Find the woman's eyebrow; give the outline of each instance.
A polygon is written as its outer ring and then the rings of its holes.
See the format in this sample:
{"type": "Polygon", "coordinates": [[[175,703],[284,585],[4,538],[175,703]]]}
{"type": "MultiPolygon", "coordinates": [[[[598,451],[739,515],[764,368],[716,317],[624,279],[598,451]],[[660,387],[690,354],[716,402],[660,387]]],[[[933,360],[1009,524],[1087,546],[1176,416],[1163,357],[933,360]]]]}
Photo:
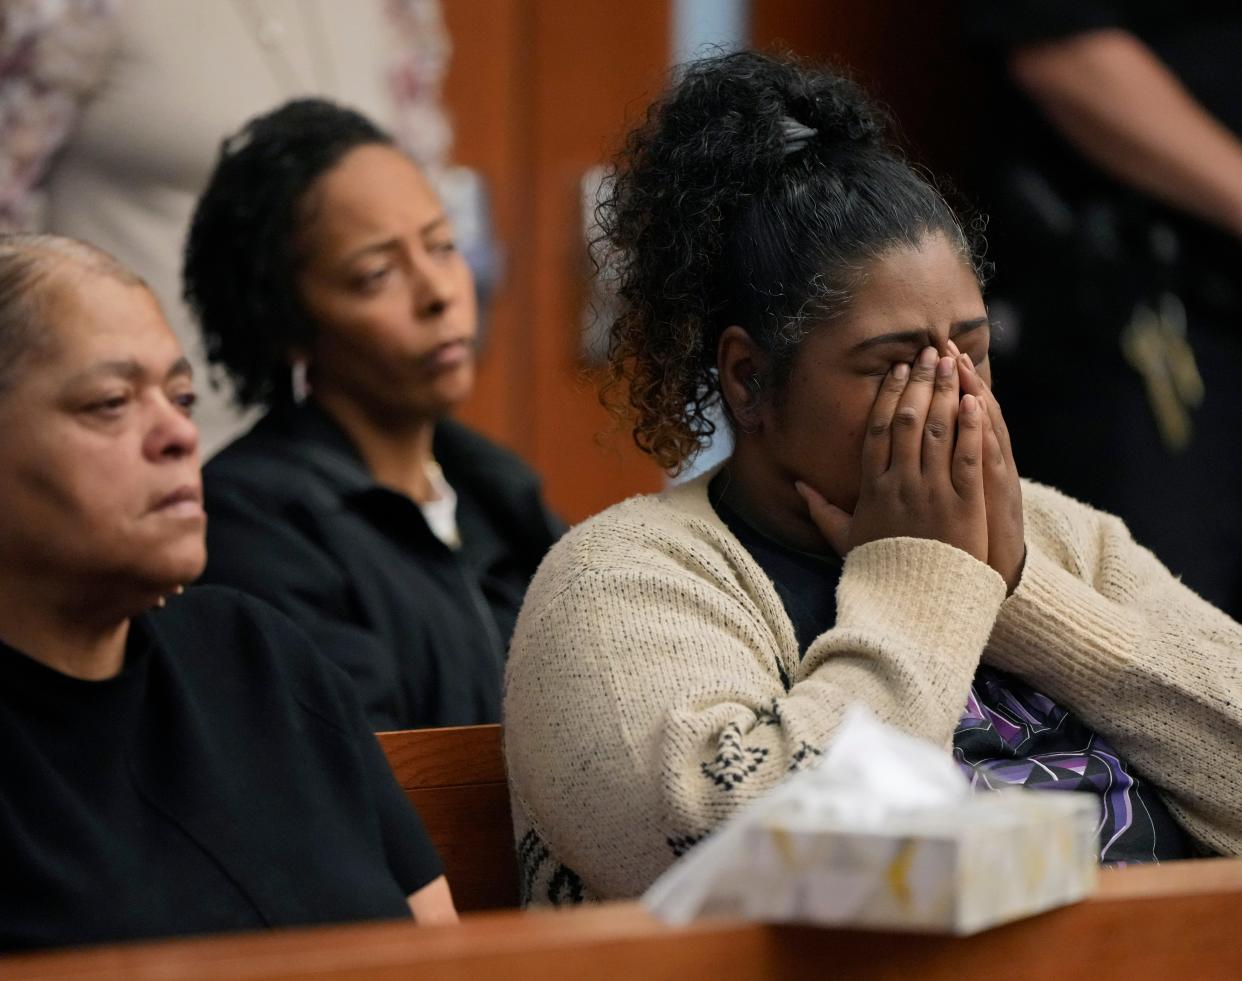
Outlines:
{"type": "MultiPolygon", "coordinates": [[[[858,353],[880,346],[898,344],[923,347],[930,344],[931,332],[928,328],[882,334],[863,340],[852,349],[852,353],[858,353]]],[[[955,339],[990,323],[986,317],[980,317],[954,323],[951,328],[949,336],[955,339]]]]}
{"type": "MultiPolygon", "coordinates": [[[[369,243],[351,252],[345,256],[343,263],[348,264],[368,255],[399,250],[402,243],[400,237],[394,236],[384,240],[369,243]]],[[[423,236],[430,235],[444,226],[448,225],[449,219],[447,213],[441,213],[419,228],[419,234],[423,236]]]]}
{"type": "MultiPolygon", "coordinates": [[[[146,370],[137,359],[121,358],[99,361],[70,378],[67,384],[71,386],[96,377],[118,377],[128,381],[140,381],[146,374],[146,370]]],[[[165,374],[165,380],[183,376],[192,378],[193,372],[191,363],[184,355],[172,362],[165,374]]]]}
{"type": "Polygon", "coordinates": [[[177,377],[193,377],[193,368],[191,363],[184,355],[173,362],[166,374],[166,379],[170,380],[177,377]]]}
{"type": "Polygon", "coordinates": [[[400,240],[395,237],[381,241],[373,242],[356,249],[345,256],[343,263],[349,264],[367,255],[395,250],[400,247],[400,240]]]}
{"type": "Polygon", "coordinates": [[[950,338],[956,338],[976,330],[981,327],[988,326],[990,322],[988,317],[984,316],[955,323],[951,328],[950,333],[950,338]]]}
{"type": "Polygon", "coordinates": [[[442,226],[447,225],[449,220],[447,213],[439,213],[436,217],[425,223],[419,230],[421,235],[426,236],[436,231],[442,226]]]}

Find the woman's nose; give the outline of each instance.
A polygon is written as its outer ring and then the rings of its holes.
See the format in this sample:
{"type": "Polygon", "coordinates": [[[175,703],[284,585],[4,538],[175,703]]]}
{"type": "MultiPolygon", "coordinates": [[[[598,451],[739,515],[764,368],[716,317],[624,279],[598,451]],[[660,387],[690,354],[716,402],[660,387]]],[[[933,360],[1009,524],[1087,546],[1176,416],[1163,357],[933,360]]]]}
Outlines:
{"type": "Polygon", "coordinates": [[[146,437],[145,448],[147,456],[152,459],[170,458],[179,459],[194,454],[198,449],[199,433],[196,425],[183,408],[167,398],[161,398],[156,417],[146,437]]]}
{"type": "Polygon", "coordinates": [[[438,266],[433,258],[425,256],[415,260],[413,267],[413,297],[416,314],[421,318],[439,315],[447,308],[453,298],[453,282],[449,271],[438,266]]]}
{"type": "Polygon", "coordinates": [[[943,334],[933,332],[930,338],[931,345],[935,347],[940,357],[957,357],[960,352],[956,344],[950,338],[947,332],[943,334]]]}

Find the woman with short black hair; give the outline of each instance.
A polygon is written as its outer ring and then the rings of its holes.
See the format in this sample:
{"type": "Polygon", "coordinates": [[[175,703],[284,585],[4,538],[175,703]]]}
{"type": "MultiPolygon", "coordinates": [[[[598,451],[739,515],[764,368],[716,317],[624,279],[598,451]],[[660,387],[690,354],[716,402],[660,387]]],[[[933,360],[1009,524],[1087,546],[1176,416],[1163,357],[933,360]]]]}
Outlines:
{"type": "Polygon", "coordinates": [[[0,850],[4,855],[4,885],[0,892],[0,950],[416,915],[420,923],[455,920],[451,897],[424,828],[397,785],[348,680],[281,613],[228,589],[181,588],[198,577],[205,559],[197,431],[190,417],[194,396],[189,364],[145,284],[109,257],[79,242],[48,236],[0,236],[0,578],[0,850]]]}
{"type": "MultiPolygon", "coordinates": [[[[848,79],[792,61],[743,52],[694,63],[630,138],[600,219],[618,276],[621,308],[612,328],[611,374],[638,443],[670,471],[683,467],[713,430],[711,407],[723,403],[736,446],[722,467],[662,494],[628,500],[575,528],[552,550],[531,587],[515,633],[506,678],[506,751],[527,899],[536,903],[633,896],[720,822],[823,752],[850,704],[862,703],[883,721],[950,749],[977,787],[1013,784],[1090,792],[1101,801],[1100,860],[1112,864],[1242,851],[1241,627],[1184,587],[1112,517],[1019,478],[1002,413],[991,389],[989,316],[982,297],[979,254],[941,193],[888,142],[883,117],[848,79]]],[[[1074,371],[1069,356],[1048,371],[1074,371]]]]}
{"type": "Polygon", "coordinates": [[[538,479],[517,457],[449,418],[473,389],[477,321],[473,283],[442,205],[425,175],[381,130],[353,111],[318,99],[298,100],[250,121],[225,147],[195,213],[186,248],[185,294],[200,320],[210,360],[229,372],[241,403],[269,409],[254,429],[215,457],[204,471],[210,556],[205,578],[256,594],[288,612],[353,679],[376,729],[498,722],[504,653],[526,586],[561,525],[543,504],[538,479]]]}

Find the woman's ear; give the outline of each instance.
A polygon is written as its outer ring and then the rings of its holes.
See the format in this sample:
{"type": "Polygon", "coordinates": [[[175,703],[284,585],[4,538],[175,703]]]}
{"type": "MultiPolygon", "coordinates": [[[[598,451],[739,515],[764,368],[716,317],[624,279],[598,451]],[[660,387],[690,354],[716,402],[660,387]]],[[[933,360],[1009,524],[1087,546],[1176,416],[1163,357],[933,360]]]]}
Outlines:
{"type": "Polygon", "coordinates": [[[763,381],[766,372],[767,358],[745,329],[737,325],[731,325],[722,332],[718,345],[717,358],[717,371],[723,399],[731,417],[742,431],[749,433],[757,432],[762,423],[760,411],[763,393],[763,381]]]}

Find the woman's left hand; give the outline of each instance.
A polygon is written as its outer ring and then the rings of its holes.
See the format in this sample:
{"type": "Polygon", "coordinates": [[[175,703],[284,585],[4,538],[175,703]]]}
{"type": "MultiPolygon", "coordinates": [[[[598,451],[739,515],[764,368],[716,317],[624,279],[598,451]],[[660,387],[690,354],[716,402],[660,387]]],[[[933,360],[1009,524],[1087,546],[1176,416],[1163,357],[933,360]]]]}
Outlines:
{"type": "Polygon", "coordinates": [[[984,409],[983,475],[988,529],[988,564],[1004,578],[1008,593],[1012,593],[1019,583],[1025,559],[1024,525],[1021,486],[1006,425],[998,403],[986,383],[976,370],[969,356],[961,353],[958,357],[961,392],[974,395],[984,409]]]}

